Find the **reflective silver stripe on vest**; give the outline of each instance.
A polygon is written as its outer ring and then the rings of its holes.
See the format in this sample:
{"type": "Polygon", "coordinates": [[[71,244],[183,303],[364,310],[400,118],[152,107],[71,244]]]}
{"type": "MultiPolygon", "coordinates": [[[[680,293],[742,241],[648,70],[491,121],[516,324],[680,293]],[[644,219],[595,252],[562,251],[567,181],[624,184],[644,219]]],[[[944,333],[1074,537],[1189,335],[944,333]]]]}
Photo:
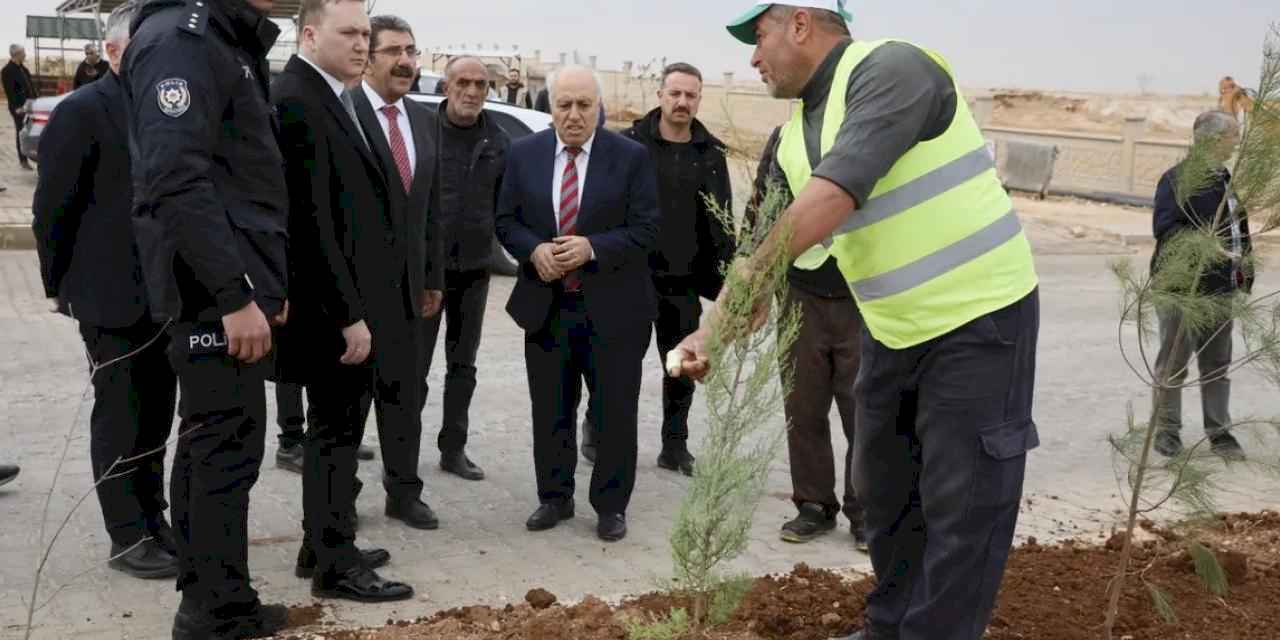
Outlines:
{"type": "Polygon", "coordinates": [[[986,227],[955,243],[902,267],[850,284],[859,301],[871,301],[908,291],[967,263],[979,258],[1014,238],[1022,231],[1018,217],[1014,209],[986,227]]]}
{"type": "Polygon", "coordinates": [[[984,145],[893,190],[868,200],[865,207],[858,209],[834,232],[838,235],[863,228],[916,207],[991,170],[994,164],[990,154],[984,145]]]}

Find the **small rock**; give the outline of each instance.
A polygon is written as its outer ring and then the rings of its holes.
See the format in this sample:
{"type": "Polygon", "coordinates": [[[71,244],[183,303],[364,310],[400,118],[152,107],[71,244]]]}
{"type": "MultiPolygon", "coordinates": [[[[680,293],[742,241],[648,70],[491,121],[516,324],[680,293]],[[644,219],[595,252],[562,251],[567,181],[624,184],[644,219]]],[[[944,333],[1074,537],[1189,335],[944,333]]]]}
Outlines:
{"type": "Polygon", "coordinates": [[[1123,549],[1127,539],[1127,536],[1125,532],[1117,532],[1108,539],[1105,544],[1105,548],[1112,551],[1119,551],[1123,549]]]}
{"type": "Polygon", "coordinates": [[[1054,592],[1061,592],[1061,588],[1058,586],[1054,586],[1053,589],[1054,592]]]}
{"type": "Polygon", "coordinates": [[[801,587],[805,587],[809,586],[810,582],[807,578],[799,577],[794,579],[794,581],[797,586],[801,587]]]}
{"type": "Polygon", "coordinates": [[[841,623],[842,619],[838,614],[829,612],[823,615],[820,621],[823,626],[834,626],[841,623]]]}
{"type": "Polygon", "coordinates": [[[524,599],[535,609],[545,609],[553,605],[557,601],[557,597],[546,590],[541,588],[536,588],[527,592],[524,599]]]}
{"type": "Polygon", "coordinates": [[[501,631],[501,624],[495,620],[489,626],[492,631],[497,632],[501,631]]]}

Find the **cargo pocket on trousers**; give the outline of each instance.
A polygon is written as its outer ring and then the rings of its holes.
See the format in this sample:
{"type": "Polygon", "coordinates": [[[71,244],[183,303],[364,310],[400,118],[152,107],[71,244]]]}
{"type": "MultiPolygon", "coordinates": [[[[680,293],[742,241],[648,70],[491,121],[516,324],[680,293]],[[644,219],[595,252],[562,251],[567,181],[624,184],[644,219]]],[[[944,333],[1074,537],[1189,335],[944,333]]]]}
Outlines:
{"type": "Polygon", "coordinates": [[[979,433],[980,445],[975,482],[974,504],[980,509],[1001,509],[1011,507],[1016,508],[1021,496],[1026,462],[1026,453],[1039,445],[1038,431],[1033,420],[1027,417],[981,429],[979,433]]]}
{"type": "Polygon", "coordinates": [[[169,350],[169,360],[178,376],[180,393],[179,414],[186,421],[201,422],[210,415],[241,412],[243,407],[242,381],[238,365],[227,353],[227,340],[220,323],[184,324],[173,328],[169,350]]]}

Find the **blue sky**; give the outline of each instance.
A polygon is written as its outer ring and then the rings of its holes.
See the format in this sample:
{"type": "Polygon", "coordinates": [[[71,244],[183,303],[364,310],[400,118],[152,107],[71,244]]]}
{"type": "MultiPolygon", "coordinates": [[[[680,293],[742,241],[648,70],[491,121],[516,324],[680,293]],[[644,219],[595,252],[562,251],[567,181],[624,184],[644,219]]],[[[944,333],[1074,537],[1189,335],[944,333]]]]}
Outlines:
{"type": "MultiPolygon", "coordinates": [[[[1188,0],[1080,0],[1075,2],[1035,0],[848,0],[855,38],[899,37],[932,47],[950,58],[963,84],[972,87],[1010,87],[1123,92],[1137,91],[1139,74],[1150,75],[1152,90],[1164,93],[1199,93],[1215,90],[1218,77],[1233,74],[1247,86],[1256,85],[1263,39],[1271,22],[1280,22],[1280,2],[1257,0],[1192,1],[1188,0]]],[[[519,44],[524,52],[540,49],[552,60],[560,50],[599,55],[601,66],[616,67],[624,60],[685,59],[715,77],[728,70],[750,78],[750,48],[731,39],[722,27],[727,20],[752,4],[751,0],[483,0],[376,0],[375,13],[396,13],[412,21],[421,46],[484,42],[485,46],[519,44]]],[[[7,20],[0,24],[0,37],[10,42],[22,36],[22,20],[7,20]]],[[[57,0],[35,0],[20,5],[51,15],[57,0]]]]}

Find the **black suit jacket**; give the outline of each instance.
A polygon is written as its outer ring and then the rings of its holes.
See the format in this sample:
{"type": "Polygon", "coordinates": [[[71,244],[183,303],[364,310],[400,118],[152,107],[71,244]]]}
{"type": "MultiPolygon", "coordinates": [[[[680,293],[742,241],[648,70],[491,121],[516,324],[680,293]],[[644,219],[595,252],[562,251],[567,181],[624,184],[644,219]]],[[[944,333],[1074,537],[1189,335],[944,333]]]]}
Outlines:
{"type": "Polygon", "coordinates": [[[410,247],[412,252],[409,257],[411,291],[420,308],[423,290],[444,290],[444,253],[439,216],[438,158],[435,136],[438,127],[437,116],[430,109],[405,97],[404,102],[415,145],[416,163],[410,194],[405,193],[386,137],[379,120],[361,86],[351,90],[358,116],[376,156],[380,161],[390,197],[393,219],[402,224],[407,237],[417,239],[410,247]]]}
{"type": "Polygon", "coordinates": [[[336,94],[312,66],[295,55],[273,83],[271,93],[280,121],[279,143],[285,162],[289,196],[289,279],[290,321],[280,333],[278,375],[282,381],[306,383],[333,370],[346,346],[340,330],[364,319],[375,338],[388,328],[405,327],[417,314],[405,286],[413,256],[422,255],[422,237],[394,212],[383,165],[361,137],[359,126],[346,112],[336,94]]]}
{"type": "Polygon", "coordinates": [[[125,97],[117,76],[110,73],[99,82],[67,96],[54,111],[41,139],[42,164],[33,200],[33,224],[46,296],[59,299],[59,310],[88,325],[118,329],[135,325],[147,312],[146,292],[131,225],[132,194],[125,97]]]}
{"type": "Polygon", "coordinates": [[[9,111],[12,115],[29,100],[37,97],[30,71],[23,65],[10,61],[0,72],[0,81],[3,85],[6,95],[9,111]]]}
{"type": "MultiPolygon", "coordinates": [[[[1151,259],[1151,274],[1157,273],[1166,247],[1173,238],[1184,231],[1207,228],[1212,223],[1230,188],[1230,174],[1224,169],[1218,172],[1210,184],[1200,191],[1189,196],[1186,202],[1179,202],[1176,191],[1179,172],[1184,169],[1181,163],[1166,172],[1159,181],[1154,199],[1153,222],[1153,234],[1156,240],[1156,246],[1151,259]]],[[[1254,274],[1246,259],[1242,273],[1245,282],[1237,283],[1234,277],[1235,268],[1230,259],[1221,259],[1207,265],[1201,277],[1199,287],[1200,293],[1225,294],[1241,289],[1248,293],[1252,289],[1254,274]]],[[[1237,210],[1237,230],[1241,238],[1243,252],[1246,257],[1253,252],[1247,211],[1237,210]]],[[[1222,239],[1224,249],[1231,250],[1232,229],[1229,218],[1224,211],[1222,222],[1214,232],[1222,239]]]]}
{"type": "MultiPolygon", "coordinates": [[[[660,221],[655,170],[646,147],[617,134],[599,128],[592,143],[577,225],[578,233],[589,239],[596,256],[580,270],[587,312],[597,333],[607,338],[629,338],[642,331],[647,336],[648,327],[658,312],[647,258],[656,243],[660,221]]],[[[530,334],[544,329],[555,304],[555,294],[560,283],[543,283],[530,259],[535,247],[559,235],[552,190],[557,134],[551,129],[520,139],[512,144],[497,210],[498,238],[521,266],[507,310],[519,326],[530,334]]]]}

